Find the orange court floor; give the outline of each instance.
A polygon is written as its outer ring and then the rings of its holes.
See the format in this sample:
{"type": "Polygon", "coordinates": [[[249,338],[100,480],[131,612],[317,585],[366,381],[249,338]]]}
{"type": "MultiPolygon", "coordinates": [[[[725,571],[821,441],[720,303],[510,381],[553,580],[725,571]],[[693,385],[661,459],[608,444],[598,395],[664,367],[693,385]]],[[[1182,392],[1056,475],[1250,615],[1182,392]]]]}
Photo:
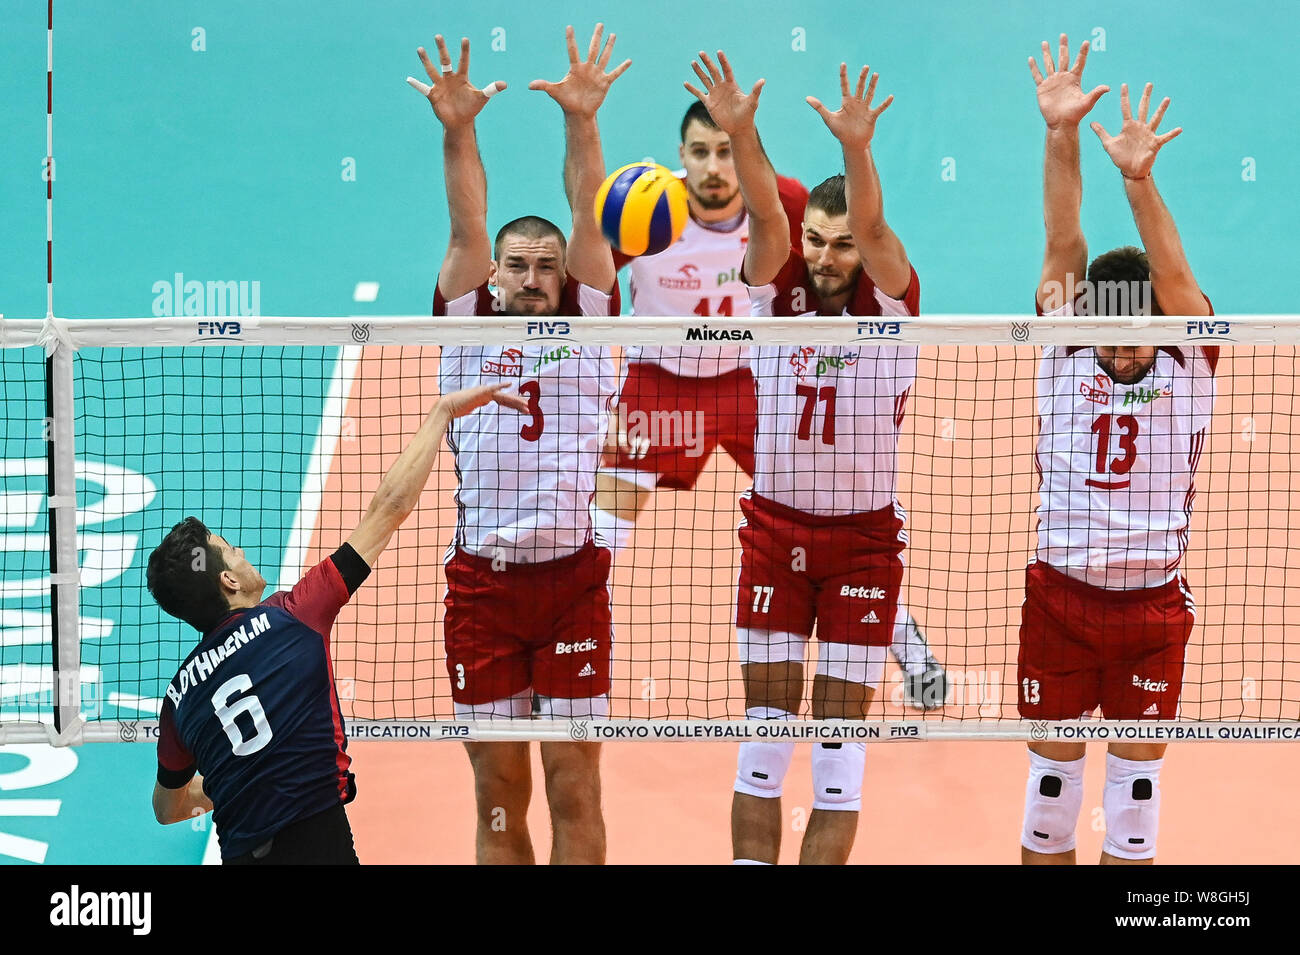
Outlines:
{"type": "MultiPolygon", "coordinates": [[[[1014,721],[1019,608],[1034,537],[1034,348],[924,348],[900,443],[899,498],[909,512],[904,599],[958,684],[952,704],[926,719],[1014,721]]],[[[1238,348],[1221,363],[1215,421],[1201,465],[1186,574],[1198,604],[1198,620],[1187,655],[1182,717],[1207,720],[1300,720],[1300,649],[1284,640],[1286,608],[1300,605],[1300,552],[1293,483],[1300,470],[1293,350],[1238,348]],[[1250,441],[1238,422],[1250,419],[1250,441]]],[[[615,631],[611,716],[623,718],[742,718],[743,696],[734,646],[737,496],[749,480],[719,451],[692,492],[657,492],[615,565],[611,583],[615,631]]],[[[334,665],[346,715],[354,719],[450,719],[449,685],[441,651],[442,561],[456,521],[451,453],[444,448],[426,493],[334,630],[334,665]]],[[[860,828],[851,861],[859,863],[1017,863],[1028,758],[1020,742],[946,741],[869,744],[860,828]]],[[[1289,798],[1300,778],[1290,742],[1171,744],[1162,776],[1161,863],[1283,863],[1300,861],[1300,829],[1289,798]]],[[[729,812],[737,746],[722,742],[608,742],[601,755],[610,863],[724,863],[731,860],[729,812]]],[[[469,762],[459,742],[358,742],[350,745],[360,793],[350,809],[359,855],[365,863],[472,863],[475,815],[469,762]]],[[[437,396],[437,348],[374,348],[361,351],[308,558],[317,561],[347,536],[380,479],[437,396]]],[[[795,862],[811,794],[808,744],[799,744],[786,784],[781,862],[795,862]]],[[[1078,842],[1080,861],[1095,861],[1102,845],[1103,744],[1091,743],[1078,842]]],[[[537,744],[529,824],[539,861],[549,853],[549,831],[537,744]]],[[[897,671],[891,662],[870,718],[918,717],[902,707],[897,671]]]]}

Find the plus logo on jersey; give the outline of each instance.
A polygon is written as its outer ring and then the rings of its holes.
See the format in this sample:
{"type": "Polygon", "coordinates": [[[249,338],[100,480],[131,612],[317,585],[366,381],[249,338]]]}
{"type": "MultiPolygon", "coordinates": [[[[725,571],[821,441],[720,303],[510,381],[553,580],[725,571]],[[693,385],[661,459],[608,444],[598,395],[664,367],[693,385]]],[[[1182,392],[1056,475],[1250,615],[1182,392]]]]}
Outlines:
{"type": "Polygon", "coordinates": [[[1106,374],[1097,373],[1091,381],[1085,380],[1080,383],[1079,391],[1090,402],[1103,405],[1109,405],[1111,398],[1110,388],[1111,380],[1106,374]]]}
{"type": "Polygon", "coordinates": [[[832,370],[840,370],[855,365],[860,357],[855,349],[840,354],[826,355],[819,355],[817,347],[805,346],[799,348],[789,357],[788,364],[793,374],[801,381],[805,379],[812,367],[815,376],[820,376],[832,370]]]}
{"type": "Polygon", "coordinates": [[[662,275],[658,277],[658,286],[667,289],[689,291],[696,291],[702,288],[702,281],[697,276],[698,266],[688,263],[679,267],[673,275],[662,275]]]}
{"type": "Polygon", "coordinates": [[[495,361],[491,359],[485,360],[480,373],[516,377],[522,375],[522,351],[515,348],[508,348],[503,350],[499,359],[495,361]]]}
{"type": "Polygon", "coordinates": [[[1160,389],[1146,388],[1131,389],[1125,393],[1122,404],[1123,407],[1138,407],[1153,402],[1162,397],[1172,397],[1173,393],[1172,386],[1167,385],[1160,389]]]}

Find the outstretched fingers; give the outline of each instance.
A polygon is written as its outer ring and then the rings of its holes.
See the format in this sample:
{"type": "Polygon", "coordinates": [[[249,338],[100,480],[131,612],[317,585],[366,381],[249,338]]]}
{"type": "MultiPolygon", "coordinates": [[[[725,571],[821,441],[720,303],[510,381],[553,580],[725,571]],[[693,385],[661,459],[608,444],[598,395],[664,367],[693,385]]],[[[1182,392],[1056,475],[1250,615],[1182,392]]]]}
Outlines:
{"type": "Polygon", "coordinates": [[[435,35],[435,43],[439,56],[439,61],[442,67],[441,72],[451,72],[451,58],[444,37],[440,35],[435,35]]]}
{"type": "MultiPolygon", "coordinates": [[[[417,53],[431,82],[435,85],[439,77],[439,73],[435,68],[429,57],[424,47],[418,47],[417,53]]],[[[424,84],[414,84],[417,89],[424,84]]],[[[427,89],[432,87],[425,87],[427,89]]]]}
{"type": "Polygon", "coordinates": [[[600,45],[603,32],[603,23],[598,23],[595,28],[589,46],[587,58],[587,62],[591,63],[595,62],[600,51],[600,45]]]}
{"type": "Polygon", "coordinates": [[[1121,112],[1123,120],[1132,120],[1132,116],[1131,107],[1127,83],[1121,84],[1121,112]]]}
{"type": "Polygon", "coordinates": [[[1071,71],[1081,77],[1086,63],[1090,47],[1089,41],[1084,40],[1080,47],[1073,67],[1071,71]]]}
{"type": "Polygon", "coordinates": [[[1151,119],[1149,127],[1153,133],[1157,130],[1171,101],[1169,97],[1165,97],[1160,103],[1151,119]]]}
{"type": "Polygon", "coordinates": [[[1157,137],[1156,142],[1157,148],[1163,147],[1168,142],[1182,133],[1183,131],[1182,127],[1176,127],[1176,128],[1161,136],[1157,137]]]}
{"type": "Polygon", "coordinates": [[[879,74],[877,73],[872,75],[866,89],[865,102],[869,107],[874,97],[879,78],[879,74]]]}
{"type": "Polygon", "coordinates": [[[696,71],[706,83],[706,89],[723,81],[723,77],[718,68],[714,65],[713,61],[706,52],[701,51],[699,55],[700,60],[708,72],[708,78],[707,80],[697,67],[696,71]]]}
{"type": "Polygon", "coordinates": [[[1056,73],[1055,63],[1052,56],[1050,45],[1048,41],[1042,41],[1042,49],[1045,71],[1045,75],[1050,76],[1056,73]]]}
{"type": "Polygon", "coordinates": [[[1143,123],[1147,122],[1147,117],[1151,95],[1153,88],[1153,84],[1149,82],[1144,86],[1142,95],[1139,103],[1138,120],[1143,123]]]}
{"type": "Polygon", "coordinates": [[[735,77],[734,72],[725,53],[721,50],[717,51],[718,60],[722,70],[723,79],[728,82],[735,82],[735,77]]]}
{"type": "Polygon", "coordinates": [[[566,47],[570,65],[576,65],[579,61],[579,56],[575,33],[574,29],[572,25],[568,25],[565,32],[566,40],[566,47]]]}

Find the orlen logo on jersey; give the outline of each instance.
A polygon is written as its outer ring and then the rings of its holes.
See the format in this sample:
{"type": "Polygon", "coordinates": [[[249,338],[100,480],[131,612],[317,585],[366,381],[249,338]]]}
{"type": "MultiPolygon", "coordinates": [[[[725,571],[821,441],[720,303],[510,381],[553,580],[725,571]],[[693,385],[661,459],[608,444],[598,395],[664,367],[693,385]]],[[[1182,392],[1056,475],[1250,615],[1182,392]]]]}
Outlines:
{"type": "Polygon", "coordinates": [[[902,322],[898,321],[858,321],[857,326],[857,332],[859,339],[864,338],[878,339],[883,338],[893,338],[901,336],[902,322]]]}
{"type": "Polygon", "coordinates": [[[587,640],[571,643],[557,642],[555,652],[558,655],[587,652],[596,650],[598,645],[594,638],[588,638],[587,640]]]}
{"type": "Polygon", "coordinates": [[[571,334],[571,327],[569,322],[560,320],[561,321],[531,321],[527,323],[527,336],[566,336],[571,334]]]}
{"type": "Polygon", "coordinates": [[[659,276],[658,283],[660,287],[674,290],[697,291],[702,288],[702,281],[694,274],[699,271],[697,266],[687,263],[677,269],[678,275],[659,276]]]}
{"type": "Polygon", "coordinates": [[[1163,692],[1167,690],[1168,686],[1168,681],[1159,681],[1145,680],[1137,675],[1132,675],[1132,685],[1145,691],[1156,692],[1163,692]]]}
{"type": "Polygon", "coordinates": [[[1218,337],[1230,334],[1231,328],[1231,322],[1224,320],[1216,320],[1210,321],[1201,320],[1197,321],[1187,321],[1186,334],[1192,337],[1200,337],[1209,336],[1218,337]]]}
{"type": "Polygon", "coordinates": [[[482,373],[506,376],[520,376],[522,372],[522,351],[515,348],[507,348],[502,351],[499,361],[485,360],[482,369],[482,373]]]}
{"type": "Polygon", "coordinates": [[[753,334],[749,329],[729,328],[715,329],[703,324],[703,326],[689,326],[686,331],[686,341],[753,341],[753,334]]]}
{"type": "Polygon", "coordinates": [[[847,597],[854,597],[875,600],[885,599],[886,593],[882,587],[854,587],[847,585],[841,587],[840,596],[847,597]]]}
{"type": "Polygon", "coordinates": [[[1110,404],[1110,378],[1105,374],[1098,373],[1092,381],[1086,380],[1080,382],[1080,393],[1090,402],[1106,405],[1110,404]]]}

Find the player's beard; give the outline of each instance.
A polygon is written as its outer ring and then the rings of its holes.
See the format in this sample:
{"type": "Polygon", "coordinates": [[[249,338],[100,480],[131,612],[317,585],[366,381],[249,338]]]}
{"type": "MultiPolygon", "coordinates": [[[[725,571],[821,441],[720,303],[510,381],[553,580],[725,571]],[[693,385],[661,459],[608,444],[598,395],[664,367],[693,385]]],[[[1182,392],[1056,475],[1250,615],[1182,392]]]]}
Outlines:
{"type": "Polygon", "coordinates": [[[1107,362],[1098,357],[1098,363],[1106,373],[1115,383],[1123,385],[1133,385],[1144,379],[1151,370],[1155,362],[1155,356],[1136,366],[1136,370],[1122,377],[1118,372],[1114,361],[1107,362]]]}
{"type": "Polygon", "coordinates": [[[845,277],[838,275],[819,275],[815,273],[811,276],[814,289],[820,299],[829,299],[841,295],[849,290],[853,281],[853,276],[845,277]]]}
{"type": "Polygon", "coordinates": [[[517,295],[512,298],[509,307],[505,309],[505,314],[515,316],[541,316],[552,315],[556,314],[556,309],[543,293],[535,296],[531,295],[517,295]]]}
{"type": "MultiPolygon", "coordinates": [[[[721,192],[710,194],[698,191],[688,183],[688,189],[694,201],[701,209],[714,210],[726,208],[736,197],[739,193],[738,187],[729,194],[725,194],[721,192]]],[[[725,189],[726,183],[720,180],[707,181],[701,185],[719,185],[725,189]]]]}

